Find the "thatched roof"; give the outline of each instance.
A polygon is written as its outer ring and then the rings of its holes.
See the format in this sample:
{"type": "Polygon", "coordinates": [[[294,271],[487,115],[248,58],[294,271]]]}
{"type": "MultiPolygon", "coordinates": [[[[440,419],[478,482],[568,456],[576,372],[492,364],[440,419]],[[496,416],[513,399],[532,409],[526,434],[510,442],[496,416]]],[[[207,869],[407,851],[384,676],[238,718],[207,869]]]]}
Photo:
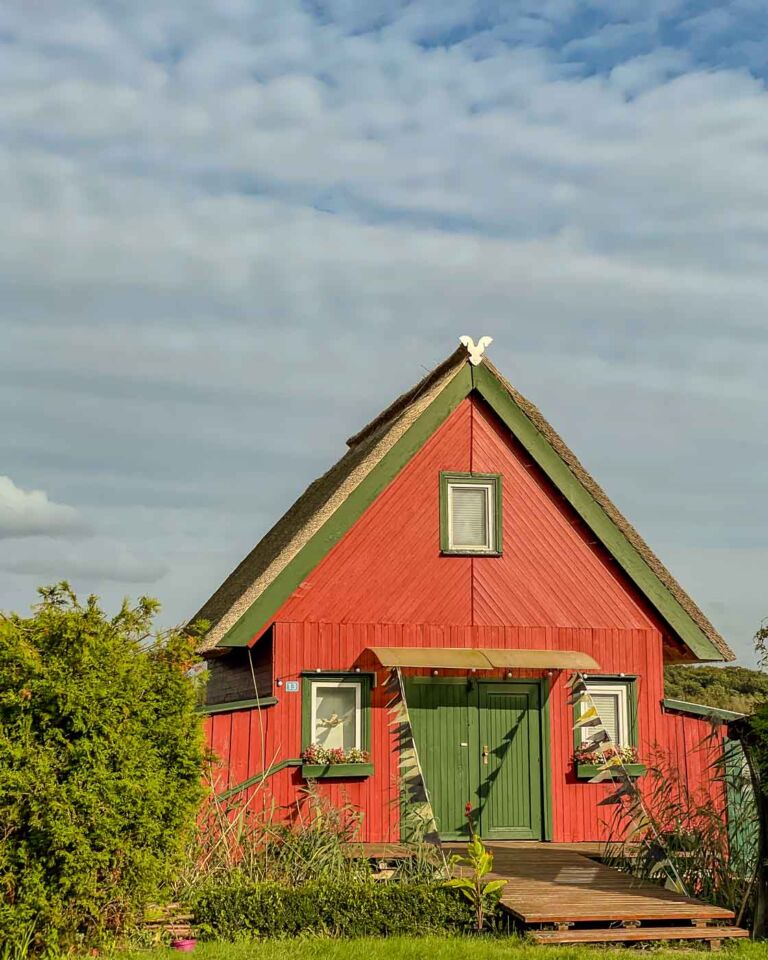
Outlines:
{"type": "Polygon", "coordinates": [[[329,471],[315,480],[229,576],[190,622],[203,618],[212,624],[201,646],[201,652],[210,651],[341,504],[348,495],[375,466],[465,364],[466,354],[463,346],[427,375],[413,388],[397,400],[380,416],[349,442],[350,449],[329,471]]]}
{"type": "MultiPolygon", "coordinates": [[[[461,347],[348,441],[349,450],[328,472],[313,482],[294,504],[229,576],[191,621],[202,619],[210,621],[211,627],[201,647],[201,652],[210,652],[342,504],[363,479],[368,476],[420,415],[469,362],[466,350],[461,347]]],[[[671,594],[726,660],[735,660],[733,652],[711,623],[596,482],[536,407],[510,384],[486,357],[482,362],[508,393],[513,401],[547,441],[671,594]]]]}
{"type": "Polygon", "coordinates": [[[541,413],[539,409],[512,386],[487,358],[483,362],[500,381],[513,399],[565,462],[573,473],[642,557],[645,562],[723,656],[723,660],[735,660],[735,655],[722,636],[632,525],[617,508],[608,496],[541,413]]]}

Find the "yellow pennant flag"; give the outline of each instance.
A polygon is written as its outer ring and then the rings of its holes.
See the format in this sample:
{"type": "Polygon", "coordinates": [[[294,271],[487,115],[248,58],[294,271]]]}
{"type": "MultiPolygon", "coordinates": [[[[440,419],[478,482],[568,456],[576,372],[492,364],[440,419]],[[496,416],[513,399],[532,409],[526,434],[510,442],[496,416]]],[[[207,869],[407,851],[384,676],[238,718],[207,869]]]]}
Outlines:
{"type": "Polygon", "coordinates": [[[580,714],[576,720],[574,726],[577,728],[591,720],[600,717],[597,710],[593,705],[580,714]]]}

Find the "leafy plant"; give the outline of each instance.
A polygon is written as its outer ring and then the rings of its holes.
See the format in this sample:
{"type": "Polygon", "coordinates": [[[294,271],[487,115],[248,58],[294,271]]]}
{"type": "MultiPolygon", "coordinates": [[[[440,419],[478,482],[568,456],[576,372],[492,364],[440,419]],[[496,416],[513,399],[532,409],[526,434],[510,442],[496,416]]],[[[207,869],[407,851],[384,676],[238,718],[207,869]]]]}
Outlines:
{"type": "MultiPolygon", "coordinates": [[[[717,708],[744,713],[751,713],[762,703],[768,702],[768,674],[763,671],[736,666],[713,667],[707,666],[669,665],[664,669],[665,685],[665,697],[712,706],[717,708]]],[[[768,638],[768,626],[758,631],[756,638],[759,656],[762,635],[768,638]]]]}
{"type": "Polygon", "coordinates": [[[173,873],[192,827],[201,793],[203,744],[195,684],[187,675],[194,658],[194,638],[175,631],[154,635],[151,624],[159,604],[143,597],[134,608],[125,603],[115,617],[107,618],[93,596],[81,603],[66,583],[41,590],[41,600],[30,617],[0,614],[0,942],[8,942],[22,930],[31,929],[34,949],[62,949],[112,936],[132,923],[173,873]]]}
{"type": "Polygon", "coordinates": [[[466,813],[470,831],[470,838],[465,856],[454,855],[451,859],[451,867],[459,866],[468,869],[470,875],[454,877],[447,881],[446,886],[460,891],[472,906],[475,918],[475,925],[478,932],[483,930],[487,913],[495,904],[507,881],[503,879],[486,880],[486,875],[492,871],[494,855],[487,851],[474,829],[470,804],[467,804],[466,813]]]}

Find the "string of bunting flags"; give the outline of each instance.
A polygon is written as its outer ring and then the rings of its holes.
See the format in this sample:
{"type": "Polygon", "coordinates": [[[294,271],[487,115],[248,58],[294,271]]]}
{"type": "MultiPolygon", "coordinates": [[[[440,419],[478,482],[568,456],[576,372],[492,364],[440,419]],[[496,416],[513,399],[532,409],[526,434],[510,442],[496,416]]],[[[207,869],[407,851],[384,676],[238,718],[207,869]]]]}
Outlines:
{"type": "Polygon", "coordinates": [[[390,716],[389,725],[393,730],[398,751],[403,797],[410,816],[418,823],[425,842],[440,843],[437,825],[418,754],[407,704],[401,669],[397,666],[391,670],[385,685],[390,697],[387,703],[386,708],[390,716]]]}
{"type": "Polygon", "coordinates": [[[624,841],[625,845],[632,840],[643,842],[647,849],[647,855],[657,875],[663,873],[666,877],[665,886],[687,896],[686,888],[674,863],[670,858],[656,827],[646,808],[640,789],[627,769],[618,744],[614,743],[600,716],[583,674],[577,671],[569,682],[570,692],[568,703],[575,707],[575,730],[586,731],[588,735],[582,742],[582,748],[595,751],[600,758],[596,774],[587,782],[598,783],[609,781],[617,783],[617,789],[599,802],[598,806],[622,805],[629,820],[629,827],[624,841]]]}

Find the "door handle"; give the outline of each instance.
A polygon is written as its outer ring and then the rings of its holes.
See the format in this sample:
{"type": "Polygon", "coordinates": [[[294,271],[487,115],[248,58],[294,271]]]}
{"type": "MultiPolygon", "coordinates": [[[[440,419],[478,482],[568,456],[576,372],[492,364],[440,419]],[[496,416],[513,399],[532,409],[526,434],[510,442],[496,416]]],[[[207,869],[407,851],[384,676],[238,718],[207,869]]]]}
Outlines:
{"type": "Polygon", "coordinates": [[[487,745],[484,745],[482,751],[482,756],[483,764],[488,766],[489,749],[487,745]]]}

